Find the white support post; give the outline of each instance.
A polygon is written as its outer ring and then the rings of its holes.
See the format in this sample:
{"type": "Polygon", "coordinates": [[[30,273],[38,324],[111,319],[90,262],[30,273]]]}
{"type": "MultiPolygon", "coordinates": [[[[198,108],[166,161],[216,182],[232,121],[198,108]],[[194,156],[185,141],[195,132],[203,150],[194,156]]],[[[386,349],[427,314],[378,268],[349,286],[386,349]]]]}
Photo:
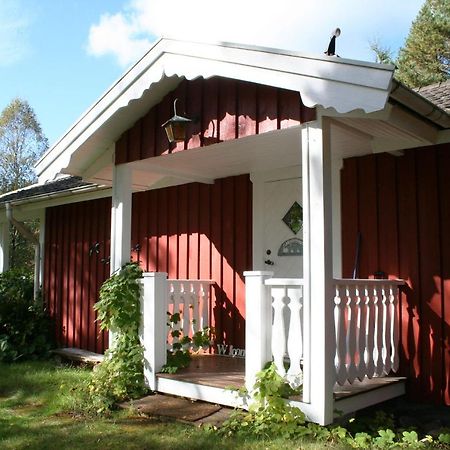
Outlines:
{"type": "Polygon", "coordinates": [[[252,228],[253,226],[252,235],[254,240],[252,260],[253,262],[253,270],[263,270],[264,268],[264,223],[264,179],[256,174],[251,174],[253,196],[252,205],[252,228]]]}
{"type": "Polygon", "coordinates": [[[0,224],[0,273],[6,272],[9,268],[9,252],[10,242],[9,223],[5,222],[0,224]]]}
{"type": "Polygon", "coordinates": [[[245,338],[246,345],[245,360],[245,384],[248,391],[252,391],[256,380],[256,373],[260,371],[268,361],[272,361],[271,342],[272,320],[272,301],[270,295],[270,288],[265,285],[264,281],[273,276],[273,272],[265,271],[248,271],[243,273],[245,277],[246,313],[245,338]]]}
{"type": "MultiPolygon", "coordinates": [[[[112,200],[111,223],[110,271],[111,275],[120,269],[126,263],[130,261],[131,253],[131,220],[132,194],[131,171],[128,165],[113,165],[113,179],[112,200]]],[[[113,348],[115,339],[114,330],[110,330],[109,335],[109,347],[113,348]]]]}
{"type": "Polygon", "coordinates": [[[111,274],[120,269],[126,263],[130,261],[131,245],[131,216],[132,198],[131,169],[126,165],[118,165],[113,168],[112,210],[111,223],[111,255],[110,266],[111,274]]]}
{"type": "Polygon", "coordinates": [[[341,216],[341,171],[343,167],[343,160],[342,156],[334,153],[332,153],[332,160],[331,164],[332,168],[332,211],[333,233],[333,278],[342,278],[342,229],[341,225],[342,221],[341,216]]]}
{"type": "Polygon", "coordinates": [[[142,317],[140,338],[141,342],[144,347],[144,375],[147,386],[152,390],[156,390],[157,379],[156,375],[166,363],[166,347],[167,329],[166,325],[167,319],[167,300],[168,294],[167,273],[144,273],[141,283],[141,311],[142,317]]]}
{"type": "Polygon", "coordinates": [[[45,233],[46,221],[45,223],[46,216],[46,212],[44,208],[39,216],[39,242],[40,250],[39,254],[40,258],[39,281],[39,287],[42,288],[43,284],[44,277],[45,245],[45,233]]]}
{"type": "Polygon", "coordinates": [[[331,167],[329,124],[327,119],[319,117],[317,121],[304,124],[302,128],[302,171],[304,185],[303,194],[304,226],[304,246],[305,283],[304,300],[309,309],[305,318],[305,326],[309,321],[309,348],[305,350],[305,361],[310,379],[309,384],[310,418],[321,424],[331,423],[333,419],[333,388],[335,380],[334,359],[333,274],[332,243],[332,212],[331,167]]]}

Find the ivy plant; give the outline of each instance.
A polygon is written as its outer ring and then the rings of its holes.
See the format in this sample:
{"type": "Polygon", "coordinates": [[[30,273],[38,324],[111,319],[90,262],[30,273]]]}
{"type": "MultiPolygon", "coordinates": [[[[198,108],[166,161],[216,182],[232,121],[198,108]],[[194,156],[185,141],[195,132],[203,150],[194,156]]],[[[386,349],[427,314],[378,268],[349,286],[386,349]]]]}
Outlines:
{"type": "MultiPolygon", "coordinates": [[[[299,409],[288,404],[286,399],[294,393],[284,378],[279,375],[273,363],[269,363],[264,369],[257,374],[254,388],[251,394],[253,401],[248,411],[235,411],[220,429],[209,426],[209,430],[226,436],[239,435],[267,438],[281,437],[294,440],[296,448],[301,440],[323,442],[325,447],[329,444],[337,444],[343,448],[364,449],[377,449],[426,448],[447,449],[450,442],[450,434],[442,433],[435,439],[428,435],[420,439],[416,431],[395,430],[394,423],[389,416],[381,414],[374,417],[371,423],[367,422],[355,429],[363,429],[367,431],[352,432],[341,426],[321,426],[317,424],[308,422],[303,412],[299,409]]],[[[240,395],[249,398],[249,393],[240,391],[240,395]]],[[[355,419],[351,419],[350,428],[355,428],[355,419]]]]}
{"type": "MultiPolygon", "coordinates": [[[[261,437],[266,437],[279,436],[288,438],[298,431],[299,428],[305,424],[306,420],[304,413],[299,409],[291,406],[285,403],[285,398],[294,393],[287,382],[277,373],[275,364],[270,363],[261,371],[256,374],[256,381],[251,396],[250,408],[248,412],[237,411],[227,420],[219,431],[222,434],[228,435],[237,434],[248,434],[261,437]]],[[[250,393],[240,391],[240,394],[248,400],[250,397],[250,393]]]]}
{"type": "MultiPolygon", "coordinates": [[[[214,329],[211,327],[206,327],[196,332],[190,337],[189,335],[185,335],[180,328],[181,318],[181,312],[177,312],[173,313],[167,312],[168,318],[167,324],[169,328],[169,334],[173,340],[171,349],[167,351],[167,361],[161,371],[167,373],[176,373],[179,369],[188,367],[191,360],[191,352],[201,349],[208,349],[211,344],[214,333],[214,329]]],[[[195,319],[193,319],[191,324],[195,324],[195,319]]]]}
{"type": "Polygon", "coordinates": [[[139,330],[141,321],[140,302],[140,288],[137,280],[142,277],[142,272],[137,263],[128,263],[103,283],[100,292],[99,301],[94,305],[101,330],[107,329],[114,332],[115,338],[110,349],[106,351],[104,361],[97,366],[88,388],[97,413],[102,413],[110,409],[116,402],[139,397],[146,392],[143,370],[144,364],[143,349],[139,337],[139,330]]]}

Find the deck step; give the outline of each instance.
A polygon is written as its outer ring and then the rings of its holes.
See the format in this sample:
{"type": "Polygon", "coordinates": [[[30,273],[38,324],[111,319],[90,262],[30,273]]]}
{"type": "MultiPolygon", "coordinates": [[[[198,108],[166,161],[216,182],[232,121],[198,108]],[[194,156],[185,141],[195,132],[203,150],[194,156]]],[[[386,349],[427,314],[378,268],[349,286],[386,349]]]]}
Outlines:
{"type": "Polygon", "coordinates": [[[91,365],[96,365],[103,361],[104,355],[81,349],[77,348],[61,348],[53,350],[52,349],[52,353],[66,359],[73,361],[82,362],[91,365]]]}

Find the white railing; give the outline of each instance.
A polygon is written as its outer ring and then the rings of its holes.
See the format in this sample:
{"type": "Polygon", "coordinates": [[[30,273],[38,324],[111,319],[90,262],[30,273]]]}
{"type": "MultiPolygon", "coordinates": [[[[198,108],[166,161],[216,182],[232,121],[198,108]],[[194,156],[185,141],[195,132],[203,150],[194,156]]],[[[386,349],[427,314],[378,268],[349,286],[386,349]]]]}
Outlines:
{"type": "MultiPolygon", "coordinates": [[[[206,327],[210,327],[210,295],[211,287],[215,282],[211,280],[182,280],[170,279],[166,281],[168,286],[167,307],[167,312],[171,314],[179,313],[180,317],[180,321],[172,326],[170,331],[179,330],[185,336],[192,337],[196,332],[201,331],[206,327]]],[[[169,349],[173,343],[178,341],[178,337],[169,336],[168,343],[169,349]]]]}
{"type": "MultiPolygon", "coordinates": [[[[180,313],[180,320],[176,327],[186,336],[192,337],[194,333],[201,330],[209,325],[211,312],[210,297],[211,286],[215,283],[209,280],[167,280],[167,273],[144,273],[143,278],[139,281],[141,285],[141,312],[143,320],[141,324],[140,335],[141,342],[144,347],[144,375],[147,385],[153,390],[157,390],[157,375],[166,363],[168,332],[168,313],[180,313]]],[[[177,340],[171,336],[170,337],[171,344],[177,340]]]]}
{"type": "MultiPolygon", "coordinates": [[[[399,353],[398,349],[399,335],[398,310],[399,287],[405,283],[401,280],[361,280],[339,279],[333,280],[334,298],[330,298],[326,306],[334,309],[334,320],[330,323],[306,323],[310,314],[306,309],[309,305],[304,298],[304,281],[300,279],[277,279],[271,277],[271,272],[246,272],[246,339],[248,350],[246,354],[246,385],[250,389],[255,378],[254,374],[268,361],[273,360],[279,374],[287,379],[292,386],[298,386],[308,373],[308,330],[312,327],[325,327],[332,336],[330,348],[325,349],[328,358],[334,358],[335,372],[335,381],[341,385],[347,382],[351,384],[357,379],[371,378],[375,376],[384,376],[399,368],[399,353]]],[[[304,392],[309,387],[305,379],[304,392]]],[[[311,342],[311,347],[319,344],[311,342]]]]}
{"type": "Polygon", "coordinates": [[[335,362],[337,383],[342,385],[346,382],[352,383],[357,379],[362,380],[366,377],[383,376],[398,370],[399,362],[398,343],[399,337],[398,310],[399,288],[404,282],[400,280],[362,280],[336,279],[335,283],[334,314],[336,345],[335,362]]]}
{"type": "Polygon", "coordinates": [[[265,285],[269,287],[273,313],[272,321],[271,344],[271,349],[273,360],[279,374],[287,379],[293,387],[297,387],[303,383],[303,373],[302,369],[303,351],[303,279],[278,279],[270,278],[265,281],[265,285]]]}

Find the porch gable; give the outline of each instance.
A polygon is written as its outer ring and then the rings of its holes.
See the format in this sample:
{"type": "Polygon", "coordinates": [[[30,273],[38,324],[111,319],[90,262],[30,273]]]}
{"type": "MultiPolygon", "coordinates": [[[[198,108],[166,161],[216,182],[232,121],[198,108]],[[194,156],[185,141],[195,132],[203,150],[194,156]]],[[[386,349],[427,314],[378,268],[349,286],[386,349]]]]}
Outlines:
{"type": "Polygon", "coordinates": [[[315,109],[306,107],[303,103],[299,92],[222,77],[215,77],[208,79],[182,80],[179,85],[154,106],[116,141],[115,164],[121,164],[195,148],[203,147],[218,143],[296,126],[315,119],[315,109]],[[170,144],[161,125],[173,114],[173,102],[178,98],[177,109],[194,121],[188,126],[185,141],[170,144]]]}

